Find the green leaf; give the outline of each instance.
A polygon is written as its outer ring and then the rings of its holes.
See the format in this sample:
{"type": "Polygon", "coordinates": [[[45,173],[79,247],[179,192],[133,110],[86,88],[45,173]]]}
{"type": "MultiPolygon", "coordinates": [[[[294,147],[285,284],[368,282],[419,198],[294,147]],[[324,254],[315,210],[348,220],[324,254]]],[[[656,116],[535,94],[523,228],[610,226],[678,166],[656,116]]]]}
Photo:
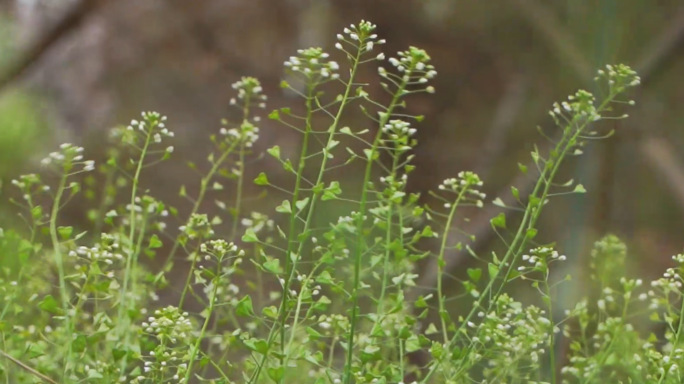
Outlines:
{"type": "Polygon", "coordinates": [[[276,211],[280,213],[292,213],[291,205],[289,200],[284,200],[280,205],[275,208],[276,211]]]}
{"type": "Polygon", "coordinates": [[[247,339],[249,340],[244,340],[243,343],[251,350],[262,354],[266,354],[268,351],[268,344],[265,340],[259,339],[247,339]]]}
{"type": "Polygon", "coordinates": [[[238,302],[236,306],[235,313],[239,316],[251,316],[254,314],[253,309],[252,301],[250,296],[246,295],[238,302]]]}
{"type": "Polygon", "coordinates": [[[262,264],[265,270],[274,274],[278,274],[282,273],[282,268],[280,267],[280,263],[278,259],[272,258],[262,264]]]}
{"type": "Polygon", "coordinates": [[[279,120],[280,118],[279,111],[277,110],[273,110],[273,111],[269,113],[268,118],[274,120],[279,120]]]}
{"type": "Polygon", "coordinates": [[[280,383],[282,379],[284,376],[284,366],[281,365],[281,366],[269,368],[267,369],[267,373],[269,377],[270,378],[277,383],[280,383]]]}
{"type": "Polygon", "coordinates": [[[73,351],[79,353],[83,352],[86,349],[87,343],[86,335],[80,334],[73,340],[72,345],[72,347],[73,351]]]}
{"type": "Polygon", "coordinates": [[[321,198],[321,200],[325,201],[330,200],[336,198],[336,196],[342,193],[339,182],[337,181],[332,181],[329,186],[325,189],[323,194],[321,198]]]}
{"type": "Polygon", "coordinates": [[[324,270],[316,277],[315,281],[318,283],[328,285],[332,285],[333,283],[332,277],[330,273],[326,270],[324,270]]]}
{"type": "Polygon", "coordinates": [[[490,221],[493,226],[496,227],[505,229],[506,227],[506,219],[504,213],[501,213],[495,217],[490,221]]]}
{"type": "Polygon", "coordinates": [[[298,212],[304,209],[307,205],[309,201],[309,197],[307,197],[305,198],[300,200],[295,203],[296,209],[297,207],[298,212]]]}
{"type": "Polygon", "coordinates": [[[470,278],[473,282],[477,282],[479,281],[481,277],[482,271],[480,268],[468,268],[467,271],[467,273],[470,278]]]}
{"type": "Polygon", "coordinates": [[[323,335],[311,327],[306,327],[306,329],[305,329],[308,335],[312,337],[313,340],[321,339],[319,338],[323,337],[323,335]]]}
{"type": "Polygon", "coordinates": [[[513,195],[515,199],[519,199],[519,191],[516,187],[512,186],[511,185],[511,189],[512,195],[513,195]]]}
{"type": "Polygon", "coordinates": [[[179,193],[180,198],[181,197],[186,197],[187,195],[187,193],[185,185],[181,185],[179,193]]]}
{"type": "Polygon", "coordinates": [[[420,296],[416,301],[414,305],[417,308],[426,308],[428,304],[427,303],[426,299],[424,296],[420,296]]]}
{"type": "Polygon", "coordinates": [[[346,134],[349,135],[353,135],[353,133],[349,127],[347,126],[344,127],[340,129],[340,133],[346,134]]]}
{"type": "Polygon", "coordinates": [[[245,243],[250,243],[259,242],[258,238],[256,234],[252,228],[247,228],[244,235],[242,237],[242,241],[247,242],[245,243]]]}
{"type": "Polygon", "coordinates": [[[416,335],[412,335],[406,340],[406,344],[405,349],[406,347],[406,352],[410,353],[415,352],[422,349],[418,338],[416,335]]]}
{"type": "Polygon", "coordinates": [[[267,306],[269,307],[264,307],[262,310],[262,314],[272,319],[276,319],[278,316],[278,311],[276,307],[274,306],[267,306]]]}
{"type": "Polygon", "coordinates": [[[269,181],[266,174],[264,172],[260,172],[258,176],[254,179],[254,184],[262,186],[269,185],[269,181]]]}
{"type": "Polygon", "coordinates": [[[433,232],[430,226],[428,225],[426,225],[423,229],[421,233],[421,237],[437,237],[437,234],[433,232]]]}
{"type": "Polygon", "coordinates": [[[61,226],[57,228],[57,231],[60,236],[63,240],[68,240],[73,232],[73,227],[69,226],[61,226]]]}
{"type": "Polygon", "coordinates": [[[576,185],[573,191],[575,193],[586,193],[586,189],[584,188],[582,184],[577,184],[579,185],[576,185]]]}
{"type": "Polygon", "coordinates": [[[491,279],[495,278],[498,273],[499,269],[500,268],[496,265],[492,263],[488,263],[488,271],[490,278],[491,279]]]}
{"type": "Polygon", "coordinates": [[[148,247],[150,249],[156,249],[162,247],[163,243],[162,242],[156,234],[154,234],[150,237],[148,247]]]}
{"type": "Polygon", "coordinates": [[[52,314],[59,315],[63,312],[58,303],[56,299],[51,295],[47,295],[43,300],[38,303],[38,307],[42,310],[52,314]]]}
{"type": "Polygon", "coordinates": [[[275,145],[267,150],[267,154],[268,153],[272,156],[277,159],[280,159],[280,147],[277,145],[275,145]]]}
{"type": "Polygon", "coordinates": [[[520,163],[518,163],[518,167],[520,171],[524,174],[526,174],[528,169],[527,166],[524,165],[520,163]]]}
{"type": "Polygon", "coordinates": [[[538,231],[537,229],[533,228],[529,228],[528,230],[527,228],[526,235],[527,239],[532,239],[537,235],[538,231]]]}

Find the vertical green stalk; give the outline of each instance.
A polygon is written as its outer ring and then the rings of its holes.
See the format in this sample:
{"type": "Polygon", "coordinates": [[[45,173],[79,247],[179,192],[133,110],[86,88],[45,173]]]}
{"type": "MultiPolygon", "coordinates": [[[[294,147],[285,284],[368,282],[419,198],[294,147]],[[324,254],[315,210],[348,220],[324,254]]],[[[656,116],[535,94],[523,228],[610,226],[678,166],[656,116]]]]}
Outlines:
{"type": "Polygon", "coordinates": [[[546,298],[548,313],[548,318],[550,322],[549,343],[549,366],[551,373],[551,384],[557,384],[557,376],[556,372],[557,366],[555,349],[555,323],[553,313],[553,303],[551,299],[551,291],[550,287],[548,283],[549,276],[548,267],[548,263],[545,262],[546,266],[546,271],[543,283],[546,294],[546,298]]]}
{"type": "Polygon", "coordinates": [[[216,274],[213,280],[214,285],[210,297],[209,306],[206,311],[205,318],[200,332],[190,352],[189,361],[187,369],[182,383],[189,383],[189,380],[195,360],[200,348],[200,345],[205,336],[210,320],[215,308],[216,298],[219,286],[220,286],[221,266],[223,259],[223,254],[217,262],[216,274]]]}
{"type": "MultiPolygon", "coordinates": [[[[354,337],[357,324],[360,281],[361,261],[364,251],[363,247],[364,241],[364,218],[366,214],[368,201],[368,187],[372,174],[373,165],[378,152],[378,148],[382,135],[382,128],[386,125],[399,103],[400,98],[407,86],[409,77],[404,76],[387,108],[386,112],[382,114],[378,123],[378,129],[370,149],[364,175],[358,215],[356,221],[357,240],[354,255],[354,270],[351,300],[350,330],[347,336],[347,353],[343,379],[344,384],[352,384],[352,370],[354,351],[354,337]]],[[[412,61],[412,67],[406,70],[407,73],[411,73],[415,64],[412,61]]]]}
{"type": "MultiPolygon", "coordinates": [[[[288,237],[287,235],[288,242],[285,260],[285,270],[286,278],[283,284],[283,294],[281,300],[279,318],[280,337],[281,359],[281,364],[284,364],[285,358],[285,324],[289,313],[287,303],[289,296],[289,288],[292,276],[295,271],[296,260],[292,260],[294,252],[293,248],[297,238],[296,224],[298,215],[298,211],[296,204],[302,191],[301,184],[306,166],[306,160],[308,152],[309,140],[312,130],[313,100],[314,84],[307,83],[307,89],[305,105],[306,109],[305,127],[296,175],[295,185],[291,202],[291,211],[290,215],[288,237]]],[[[302,256],[298,254],[294,258],[302,256]]]]}
{"type": "MultiPolygon", "coordinates": [[[[135,208],[136,204],[135,200],[137,195],[141,172],[147,152],[151,143],[152,135],[154,127],[150,126],[147,132],[144,145],[137,163],[136,170],[132,182],[129,212],[129,229],[128,240],[130,248],[126,258],[126,263],[123,283],[119,300],[119,306],[117,323],[119,326],[119,336],[123,335],[124,345],[124,349],[127,345],[129,340],[130,334],[127,318],[128,304],[126,301],[126,297],[131,276],[134,264],[137,264],[137,260],[140,249],[139,247],[140,243],[136,244],[134,242],[136,231],[136,213],[135,208]]],[[[128,353],[126,353],[122,359],[121,368],[121,375],[125,375],[127,363],[128,353]]]]}
{"type": "Polygon", "coordinates": [[[445,305],[445,298],[443,292],[443,280],[444,268],[446,264],[445,257],[446,246],[453,220],[458,207],[470,185],[465,185],[459,193],[449,212],[442,236],[438,258],[437,291],[438,296],[439,314],[442,330],[442,334],[445,344],[449,341],[446,321],[445,317],[447,312],[445,305]]]}
{"type": "Polygon", "coordinates": [[[60,179],[56,192],[50,216],[49,230],[54,252],[54,258],[58,273],[60,297],[62,306],[67,338],[67,353],[65,357],[66,363],[64,367],[64,376],[68,376],[71,367],[73,330],[70,318],[69,303],[69,298],[66,285],[63,256],[57,230],[57,219],[68,176],[68,172],[65,170],[60,179]]]}

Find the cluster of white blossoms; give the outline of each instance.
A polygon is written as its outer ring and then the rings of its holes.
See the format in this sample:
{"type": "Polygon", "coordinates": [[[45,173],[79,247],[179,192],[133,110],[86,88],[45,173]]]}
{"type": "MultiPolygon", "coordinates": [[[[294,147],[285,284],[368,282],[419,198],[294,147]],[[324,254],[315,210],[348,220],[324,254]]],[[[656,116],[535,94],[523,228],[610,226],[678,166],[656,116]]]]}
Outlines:
{"type": "Polygon", "coordinates": [[[111,234],[103,233],[101,236],[101,242],[92,247],[80,246],[70,251],[69,252],[69,256],[83,258],[89,261],[100,261],[110,265],[118,261],[125,261],[119,238],[117,234],[111,234]]]}
{"type": "Polygon", "coordinates": [[[187,225],[179,226],[179,231],[181,231],[183,236],[187,237],[189,239],[193,239],[197,238],[204,239],[212,237],[214,235],[214,231],[211,223],[208,218],[207,214],[193,214],[189,219],[187,225]]]}
{"type": "Polygon", "coordinates": [[[388,60],[398,73],[389,72],[383,67],[378,67],[378,72],[380,76],[389,81],[399,88],[403,90],[403,94],[422,92],[434,93],[434,87],[424,85],[438,74],[433,65],[429,63],[431,57],[423,50],[415,47],[411,47],[407,50],[398,52],[398,58],[392,57],[388,60]],[[408,88],[412,86],[413,90],[408,88]]]}
{"type": "MultiPolygon", "coordinates": [[[[386,39],[378,39],[377,34],[373,33],[376,28],[376,25],[362,20],[358,25],[352,24],[348,27],[344,27],[343,34],[337,34],[337,38],[338,42],[335,44],[335,48],[344,52],[350,57],[354,56],[345,45],[355,48],[361,51],[360,53],[368,53],[374,50],[375,47],[386,43],[386,39]]],[[[385,58],[384,53],[380,52],[374,59],[381,60],[385,58]]]]}
{"type": "Polygon", "coordinates": [[[398,119],[393,119],[388,122],[384,127],[382,127],[383,132],[387,134],[389,139],[398,140],[399,138],[413,136],[417,131],[416,129],[411,127],[409,123],[398,119]]]}
{"type": "Polygon", "coordinates": [[[93,160],[84,160],[83,155],[83,147],[76,146],[70,143],[65,143],[60,145],[60,151],[52,152],[40,162],[43,166],[55,165],[66,173],[77,173],[82,171],[85,172],[91,171],[95,169],[95,164],[93,160]],[[82,169],[74,171],[74,166],[82,166],[82,169]]]}
{"type": "MultiPolygon", "coordinates": [[[[485,193],[482,192],[477,188],[482,187],[483,183],[479,176],[475,173],[471,171],[460,171],[455,178],[446,178],[438,187],[439,190],[461,195],[462,201],[458,204],[473,204],[479,207],[483,207],[483,201],[486,197],[485,193]]],[[[451,208],[451,203],[445,203],[445,208],[451,208]]]]}
{"type": "MultiPolygon", "coordinates": [[[[168,129],[165,124],[167,117],[160,114],[160,113],[152,111],[141,112],[142,120],[135,120],[134,118],[126,128],[127,131],[134,132],[138,132],[144,136],[150,136],[153,143],[160,144],[164,138],[174,138],[174,132],[168,129]]],[[[172,153],[174,149],[173,146],[168,146],[165,150],[166,153],[172,153]]]]}
{"type": "Polygon", "coordinates": [[[179,341],[186,341],[191,335],[194,329],[187,312],[181,312],[177,307],[167,306],[166,308],[155,310],[154,315],[149,317],[146,322],[142,322],[142,326],[144,331],[152,335],[162,343],[166,342],[175,343],[179,341]]]}
{"type": "MultiPolygon", "coordinates": [[[[248,121],[245,120],[240,126],[239,128],[228,128],[222,127],[219,132],[224,138],[228,142],[236,142],[248,148],[252,148],[254,144],[259,138],[259,128],[248,121]]],[[[255,121],[258,121],[257,117],[255,117],[255,121]]]]}
{"type": "MultiPolygon", "coordinates": [[[[238,92],[237,99],[243,101],[243,106],[251,106],[252,103],[257,103],[257,106],[262,109],[266,107],[267,96],[263,93],[263,89],[258,79],[254,77],[242,77],[240,80],[232,84],[231,87],[238,92]]],[[[232,98],[230,102],[231,105],[235,105],[238,103],[236,99],[232,98]]]]}
{"type": "Polygon", "coordinates": [[[549,114],[558,126],[564,126],[568,124],[572,124],[597,121],[602,118],[595,105],[595,97],[589,92],[583,90],[579,90],[573,95],[568,96],[567,100],[560,103],[555,102],[549,114]]]}
{"type": "Polygon", "coordinates": [[[336,61],[328,61],[329,55],[320,48],[316,47],[305,49],[299,49],[296,56],[291,56],[283,65],[291,71],[301,74],[310,81],[319,82],[329,79],[338,79],[340,75],[336,72],[339,70],[339,65],[336,61]]]}
{"type": "MultiPolygon", "coordinates": [[[[260,108],[266,108],[267,95],[263,94],[263,89],[258,79],[253,77],[242,77],[240,80],[232,84],[232,88],[238,91],[237,99],[232,97],[229,104],[242,108],[244,116],[244,120],[239,127],[233,128],[222,127],[219,131],[220,135],[224,137],[225,145],[231,145],[233,142],[251,149],[259,137],[259,128],[248,121],[248,115],[252,107],[255,105],[260,108]]],[[[253,116],[252,121],[257,122],[261,121],[261,116],[253,116]]],[[[227,125],[227,120],[222,122],[227,125]]]]}
{"type": "Polygon", "coordinates": [[[525,254],[521,256],[522,261],[526,263],[516,268],[520,272],[525,272],[538,271],[545,272],[551,262],[558,261],[564,261],[567,259],[565,255],[561,255],[557,250],[549,247],[537,247],[529,251],[529,254],[525,254]]]}

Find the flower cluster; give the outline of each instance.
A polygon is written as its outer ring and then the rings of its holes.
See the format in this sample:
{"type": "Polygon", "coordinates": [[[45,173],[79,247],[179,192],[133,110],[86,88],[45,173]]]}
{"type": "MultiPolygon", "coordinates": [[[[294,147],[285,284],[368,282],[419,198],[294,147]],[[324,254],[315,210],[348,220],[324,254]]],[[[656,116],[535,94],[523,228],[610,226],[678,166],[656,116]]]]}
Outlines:
{"type": "MultiPolygon", "coordinates": [[[[116,263],[122,262],[125,260],[124,251],[121,246],[119,236],[116,234],[112,234],[102,233],[100,242],[93,247],[79,246],[69,252],[69,256],[82,259],[89,263],[95,262],[100,265],[99,270],[102,270],[102,265],[112,266],[116,263]]],[[[113,276],[113,272],[112,274],[108,274],[109,277],[113,276]]]]}
{"type": "MultiPolygon", "coordinates": [[[[476,188],[482,187],[483,183],[476,173],[469,171],[460,171],[455,178],[446,178],[438,187],[439,190],[455,194],[461,197],[459,204],[473,204],[478,207],[483,207],[483,200],[487,195],[476,188]]],[[[449,209],[453,205],[449,202],[445,203],[445,208],[449,209]]]]}
{"type": "Polygon", "coordinates": [[[383,67],[378,67],[378,72],[380,76],[394,84],[398,88],[402,90],[404,94],[420,92],[424,91],[430,93],[434,93],[434,87],[425,85],[429,80],[434,78],[438,74],[431,63],[429,65],[430,57],[424,50],[414,47],[410,47],[409,50],[398,52],[398,58],[393,57],[389,59],[390,64],[394,67],[398,74],[389,72],[383,67]],[[415,86],[413,90],[406,89],[411,86],[415,86]]]}
{"type": "Polygon", "coordinates": [[[55,166],[66,174],[72,174],[91,171],[95,169],[94,160],[84,160],[83,155],[83,148],[69,143],[60,144],[60,151],[52,152],[45,158],[40,163],[45,166],[53,165],[55,166]],[[79,170],[74,171],[74,167],[79,166],[83,167],[79,170]]]}
{"type": "Polygon", "coordinates": [[[411,127],[409,123],[401,120],[393,119],[383,126],[382,130],[385,135],[383,141],[386,146],[392,145],[395,151],[400,154],[407,151],[411,150],[416,143],[410,139],[417,131],[416,129],[411,127]]]}
{"type": "Polygon", "coordinates": [[[525,307],[506,294],[502,294],[497,299],[493,308],[488,312],[481,311],[476,315],[481,319],[481,323],[469,322],[468,327],[476,329],[472,341],[476,351],[471,358],[486,358],[488,363],[484,371],[485,377],[502,379],[508,377],[520,378],[527,374],[536,374],[535,367],[539,366],[540,357],[544,355],[548,342],[548,334],[551,330],[552,326],[544,311],[534,306],[525,307]]]}
{"type": "MultiPolygon", "coordinates": [[[[610,93],[619,93],[625,90],[626,88],[638,86],[641,82],[640,78],[635,71],[628,66],[623,64],[613,65],[608,64],[604,69],[598,70],[595,79],[596,80],[603,78],[607,80],[609,87],[610,93]]],[[[633,101],[629,103],[633,105],[633,101]]]]}
{"type": "Polygon", "coordinates": [[[33,196],[42,192],[49,192],[51,187],[43,184],[40,175],[31,173],[31,174],[20,175],[17,179],[12,179],[11,184],[20,189],[22,193],[22,197],[29,205],[29,209],[35,221],[42,218],[42,212],[37,210],[35,211],[32,209],[34,204],[32,200],[33,196]]]}
{"type": "Polygon", "coordinates": [[[238,104],[238,99],[243,107],[248,108],[254,103],[257,103],[258,107],[264,109],[266,106],[267,95],[263,94],[263,89],[259,80],[253,77],[242,77],[240,80],[232,84],[231,87],[238,92],[237,99],[233,98],[230,100],[230,104],[234,105],[238,104]]]}
{"type": "MultiPolygon", "coordinates": [[[[235,142],[248,148],[252,147],[259,137],[259,128],[245,119],[239,128],[228,128],[222,127],[219,132],[223,136],[225,141],[229,143],[235,142]]],[[[258,120],[257,116],[254,120],[258,120]]]]}
{"type": "MultiPolygon", "coordinates": [[[[354,56],[345,48],[344,44],[357,48],[363,53],[372,52],[376,45],[381,45],[386,43],[385,39],[378,39],[378,35],[374,33],[376,25],[362,20],[358,25],[352,24],[343,30],[344,34],[338,34],[337,37],[338,42],[335,44],[335,48],[344,52],[350,57],[354,56]]],[[[379,53],[375,58],[382,61],[385,57],[383,53],[379,53]]]]}
{"type": "Polygon", "coordinates": [[[308,80],[317,83],[329,79],[338,79],[340,75],[336,72],[340,69],[338,63],[334,61],[328,61],[329,55],[320,48],[316,47],[305,49],[299,49],[296,56],[292,56],[284,64],[290,71],[302,74],[308,80]]]}
{"type": "Polygon", "coordinates": [[[195,238],[206,239],[211,237],[214,235],[214,231],[210,222],[206,214],[195,214],[190,217],[187,225],[184,225],[178,228],[183,234],[183,235],[189,239],[197,239],[195,238]]]}
{"type": "Polygon", "coordinates": [[[521,265],[516,269],[521,273],[527,273],[536,271],[544,273],[548,272],[548,267],[551,262],[558,261],[566,261],[566,255],[560,255],[559,252],[552,248],[542,246],[530,250],[528,254],[521,255],[522,260],[525,264],[521,265]]]}
{"type": "Polygon", "coordinates": [[[558,126],[571,125],[579,125],[597,121],[602,118],[595,105],[595,98],[591,93],[583,90],[579,90],[573,95],[568,96],[567,100],[560,103],[555,102],[549,114],[558,126]]]}
{"type": "Polygon", "coordinates": [[[142,357],[144,361],[143,373],[135,377],[131,382],[135,383],[153,382],[179,382],[185,374],[188,367],[188,359],[187,348],[192,343],[194,327],[187,312],[181,312],[177,307],[169,306],[155,311],[153,316],[148,317],[147,321],[142,323],[143,331],[156,341],[156,346],[142,357]]]}
{"type": "MultiPolygon", "coordinates": [[[[156,144],[161,144],[164,138],[174,138],[174,132],[169,130],[165,124],[167,117],[155,112],[149,111],[141,113],[142,120],[132,120],[124,132],[118,132],[122,137],[122,141],[127,144],[137,146],[137,143],[141,140],[156,144]]],[[[173,146],[167,146],[164,151],[165,157],[174,151],[173,146]]]]}

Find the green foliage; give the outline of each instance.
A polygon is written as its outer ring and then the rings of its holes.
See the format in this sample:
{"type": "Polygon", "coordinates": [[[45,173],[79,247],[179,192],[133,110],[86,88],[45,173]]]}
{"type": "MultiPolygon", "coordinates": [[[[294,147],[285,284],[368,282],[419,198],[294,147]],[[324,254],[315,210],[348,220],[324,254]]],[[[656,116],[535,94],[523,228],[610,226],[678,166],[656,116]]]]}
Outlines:
{"type": "Polygon", "coordinates": [[[200,175],[197,180],[185,180],[179,194],[189,205],[175,210],[140,187],[150,168],[172,158],[174,136],[162,115],[150,111],[113,132],[108,162],[98,166],[83,157],[83,148],[66,143],[42,161],[52,178],[30,173],[13,180],[19,196],[14,199],[27,230],[0,232],[0,251],[14,258],[0,274],[0,376],[5,382],[162,383],[214,382],[219,383],[358,383],[581,382],[681,382],[678,367],[684,363],[680,337],[684,322],[681,286],[684,256],[674,256],[676,264],[645,291],[642,280],[626,278],[622,268],[627,248],[614,236],[598,242],[592,255],[592,276],[599,297],[584,299],[562,316],[553,311],[558,282],[551,281],[554,265],[567,259],[552,244],[536,244],[538,218],[553,198],[586,192],[580,183],[556,181],[559,169],[569,156],[578,156],[589,139],[601,138],[599,120],[614,118],[622,94],[640,80],[626,65],[608,66],[597,75],[606,97],[598,101],[584,90],[551,107],[557,137],[550,152],[532,151],[535,168],[520,166],[520,172],[535,172],[539,178],[528,196],[511,187],[517,206],[507,207],[499,197],[493,203],[520,213],[498,214],[490,225],[506,246],[501,254],[473,255],[480,264],[455,276],[466,306],[458,308],[445,285],[454,281],[446,272],[451,251],[468,247],[450,238],[466,213],[485,205],[482,180],[466,170],[438,185],[428,206],[406,188],[411,173],[420,171],[412,165],[419,116],[408,115],[404,108],[414,93],[434,92],[435,71],[426,52],[413,46],[386,60],[373,24],[361,21],[337,36],[342,65],[320,48],[302,49],[284,63],[290,79],[280,85],[299,97],[301,106],[274,110],[268,117],[302,138],[298,149],[275,147],[266,150],[268,160],[282,167],[284,176],[264,171],[247,179],[246,165],[255,157],[262,109],[267,99],[258,80],[247,76],[233,85],[238,95],[231,103],[243,112],[239,122],[227,122],[210,140],[213,145],[205,163],[191,165],[200,175]],[[88,214],[93,226],[84,232],[66,224],[60,213],[65,205],[83,194],[97,204],[88,214]],[[261,203],[266,213],[245,211],[249,182],[276,195],[277,204],[261,203]],[[373,95],[356,77],[360,67],[388,62],[376,70],[385,95],[373,95]],[[417,294],[420,260],[436,259],[436,285],[423,295],[417,294]],[[631,323],[645,311],[667,331],[644,338],[631,323]],[[528,283],[543,306],[522,304],[507,289],[515,281],[528,283]],[[361,127],[344,126],[349,109],[361,108],[367,118],[361,127]],[[334,170],[345,166],[360,178],[354,181],[336,180],[334,170]],[[153,271],[140,261],[144,257],[161,259],[163,267],[153,271]],[[566,358],[557,355],[564,344],[570,345],[566,358]],[[332,220],[320,213],[345,212],[332,220]],[[211,213],[206,211],[208,198],[216,204],[211,213]]]}

